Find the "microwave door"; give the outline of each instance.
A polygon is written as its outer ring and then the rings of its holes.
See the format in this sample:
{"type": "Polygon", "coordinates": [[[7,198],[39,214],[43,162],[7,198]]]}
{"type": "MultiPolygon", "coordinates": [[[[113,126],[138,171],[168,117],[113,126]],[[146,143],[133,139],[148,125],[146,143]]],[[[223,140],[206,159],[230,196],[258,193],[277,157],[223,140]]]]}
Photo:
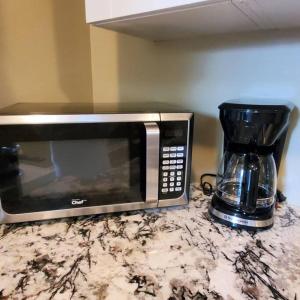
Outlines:
{"type": "Polygon", "coordinates": [[[50,124],[41,126],[33,125],[19,125],[15,127],[5,127],[8,141],[3,140],[1,160],[7,161],[6,173],[10,175],[2,177],[0,182],[1,196],[1,207],[6,214],[14,215],[11,222],[48,218],[134,209],[141,209],[149,207],[157,207],[158,202],[159,160],[159,151],[160,133],[159,126],[154,122],[123,122],[118,123],[64,124],[50,124]],[[9,147],[9,153],[5,150],[8,143],[19,147],[9,147]],[[10,139],[16,136],[16,131],[19,135],[15,141],[10,139]]]}

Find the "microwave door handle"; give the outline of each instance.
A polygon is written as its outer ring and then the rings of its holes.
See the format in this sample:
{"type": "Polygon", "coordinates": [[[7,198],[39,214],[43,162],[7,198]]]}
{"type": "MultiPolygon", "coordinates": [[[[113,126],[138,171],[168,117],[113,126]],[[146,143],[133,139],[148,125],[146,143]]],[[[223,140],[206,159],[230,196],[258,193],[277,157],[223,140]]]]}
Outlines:
{"type": "Polygon", "coordinates": [[[160,130],[158,125],[154,122],[150,122],[148,123],[144,123],[146,131],[146,200],[145,198],[146,203],[151,203],[158,202],[159,175],[159,157],[160,135],[160,130]]]}

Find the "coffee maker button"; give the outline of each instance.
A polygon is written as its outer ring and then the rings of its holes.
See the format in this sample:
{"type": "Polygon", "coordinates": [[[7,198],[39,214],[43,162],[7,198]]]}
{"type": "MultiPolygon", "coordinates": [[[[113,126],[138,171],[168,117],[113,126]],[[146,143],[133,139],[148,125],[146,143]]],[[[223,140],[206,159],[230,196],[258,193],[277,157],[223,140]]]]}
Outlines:
{"type": "Polygon", "coordinates": [[[168,176],[168,172],[163,172],[163,176],[165,177],[168,176]]]}
{"type": "Polygon", "coordinates": [[[181,187],[177,187],[176,186],[175,191],[182,191],[182,188],[181,187]]]}
{"type": "Polygon", "coordinates": [[[182,175],[182,171],[178,171],[176,172],[177,176],[181,176],[182,175]]]}
{"type": "Polygon", "coordinates": [[[170,192],[174,192],[174,188],[172,186],[169,190],[170,192]]]}
{"type": "Polygon", "coordinates": [[[177,165],[177,169],[183,169],[183,165],[177,165]]]}
{"type": "Polygon", "coordinates": [[[170,153],[170,157],[172,158],[176,158],[176,153],[170,153]]]}
{"type": "Polygon", "coordinates": [[[170,168],[170,166],[162,166],[162,170],[169,170],[170,168]]]}
{"type": "Polygon", "coordinates": [[[170,187],[174,187],[174,182],[170,182],[170,187]]]}
{"type": "Polygon", "coordinates": [[[177,186],[181,186],[181,182],[177,182],[176,185],[177,186]]]}
{"type": "MultiPolygon", "coordinates": [[[[170,176],[175,176],[175,172],[171,171],[173,172],[170,172],[170,176]]],[[[178,172],[177,171],[177,173],[178,173],[178,172]]]]}
{"type": "Polygon", "coordinates": [[[182,177],[180,176],[176,178],[177,181],[181,181],[182,179],[182,177]]]}
{"type": "Polygon", "coordinates": [[[168,192],[168,188],[164,188],[160,191],[162,191],[162,193],[167,193],[168,192]]]}
{"type": "Polygon", "coordinates": [[[182,153],[177,153],[177,157],[183,157],[185,155],[182,153]]]}
{"type": "Polygon", "coordinates": [[[183,164],[183,159],[178,159],[177,162],[177,164],[183,164]]]}
{"type": "Polygon", "coordinates": [[[171,162],[168,160],[163,160],[162,163],[163,165],[167,165],[171,162]]]}
{"type": "Polygon", "coordinates": [[[163,158],[169,158],[171,156],[167,153],[164,153],[163,156],[163,158]]]}
{"type": "Polygon", "coordinates": [[[177,149],[177,147],[170,147],[170,151],[176,151],[177,149]]]}
{"type": "Polygon", "coordinates": [[[163,147],[163,152],[167,152],[171,149],[169,147],[163,147]]]}
{"type": "Polygon", "coordinates": [[[170,177],[170,181],[172,182],[176,179],[174,177],[170,177]]]}
{"type": "Polygon", "coordinates": [[[167,182],[168,180],[169,179],[165,177],[164,179],[163,177],[163,182],[167,182]]]}
{"type": "Polygon", "coordinates": [[[170,160],[170,164],[176,164],[176,160],[170,160]]]}
{"type": "Polygon", "coordinates": [[[168,185],[167,183],[163,183],[163,185],[162,185],[164,188],[169,186],[168,185]]]}
{"type": "Polygon", "coordinates": [[[172,165],[168,168],[170,168],[170,170],[175,170],[176,169],[176,165],[172,165]]]}
{"type": "Polygon", "coordinates": [[[177,151],[183,151],[184,150],[184,146],[178,146],[177,149],[177,151]]]}

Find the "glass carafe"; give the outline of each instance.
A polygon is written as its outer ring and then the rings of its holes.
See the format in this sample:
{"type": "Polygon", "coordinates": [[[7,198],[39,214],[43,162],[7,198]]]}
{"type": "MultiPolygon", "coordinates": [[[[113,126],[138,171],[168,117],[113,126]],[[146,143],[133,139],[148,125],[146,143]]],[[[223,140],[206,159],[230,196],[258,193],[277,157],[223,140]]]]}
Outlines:
{"type": "Polygon", "coordinates": [[[237,208],[246,213],[254,213],[257,208],[264,208],[273,205],[275,198],[277,182],[277,175],[275,162],[272,154],[264,155],[260,155],[253,153],[237,153],[226,151],[217,175],[217,189],[216,193],[218,197],[228,204],[237,208]]]}

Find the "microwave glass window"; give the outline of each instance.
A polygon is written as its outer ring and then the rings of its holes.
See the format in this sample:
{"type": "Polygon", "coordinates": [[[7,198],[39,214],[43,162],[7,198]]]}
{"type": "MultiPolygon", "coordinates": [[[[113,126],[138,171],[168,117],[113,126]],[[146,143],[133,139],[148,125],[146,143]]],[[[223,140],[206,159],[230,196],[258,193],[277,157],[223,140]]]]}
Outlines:
{"type": "Polygon", "coordinates": [[[23,196],[35,197],[53,198],[60,198],[72,194],[78,198],[82,199],[91,195],[99,193],[110,193],[110,191],[118,192],[127,192],[130,188],[129,180],[130,176],[129,147],[128,139],[107,139],[95,140],[74,140],[60,141],[38,142],[24,142],[18,143],[19,169],[23,196]]]}
{"type": "Polygon", "coordinates": [[[72,208],[88,206],[110,205],[134,202],[143,202],[145,195],[145,177],[144,173],[145,159],[145,128],[140,124],[81,124],[81,126],[60,125],[40,127],[12,128],[8,128],[7,139],[3,131],[0,147],[0,194],[2,208],[8,213],[22,213],[72,208]],[[13,141],[9,139],[19,133],[24,138],[13,141]]]}

